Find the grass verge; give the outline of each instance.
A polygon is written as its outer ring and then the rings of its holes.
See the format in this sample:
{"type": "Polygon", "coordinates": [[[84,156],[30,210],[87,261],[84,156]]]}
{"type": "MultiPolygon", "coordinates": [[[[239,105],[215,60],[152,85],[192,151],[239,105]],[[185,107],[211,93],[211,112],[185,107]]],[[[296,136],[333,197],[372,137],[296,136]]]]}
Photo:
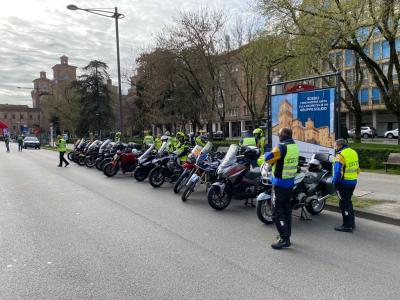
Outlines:
{"type": "MultiPolygon", "coordinates": [[[[362,209],[366,209],[372,206],[384,203],[386,201],[374,199],[361,198],[357,197],[352,197],[353,207],[357,209],[357,208],[362,209]]],[[[327,203],[333,205],[339,205],[339,200],[337,196],[330,196],[332,197],[328,198],[327,203]]]]}
{"type": "Polygon", "coordinates": [[[400,175],[400,168],[394,169],[396,168],[388,168],[387,172],[386,173],[384,169],[373,169],[363,168],[362,167],[361,172],[365,172],[381,174],[398,175],[400,175]]]}

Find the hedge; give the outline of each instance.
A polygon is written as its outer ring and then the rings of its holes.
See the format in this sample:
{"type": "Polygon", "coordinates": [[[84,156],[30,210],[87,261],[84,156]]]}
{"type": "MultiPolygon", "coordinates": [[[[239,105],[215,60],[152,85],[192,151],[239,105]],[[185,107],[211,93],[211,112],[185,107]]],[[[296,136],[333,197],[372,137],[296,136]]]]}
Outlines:
{"type": "Polygon", "coordinates": [[[396,147],[385,148],[380,145],[380,147],[374,147],[369,144],[362,144],[358,145],[349,145],[355,150],[356,150],[359,156],[359,162],[361,168],[376,169],[384,169],[384,162],[386,162],[390,153],[400,153],[400,147],[394,148],[396,147]]]}

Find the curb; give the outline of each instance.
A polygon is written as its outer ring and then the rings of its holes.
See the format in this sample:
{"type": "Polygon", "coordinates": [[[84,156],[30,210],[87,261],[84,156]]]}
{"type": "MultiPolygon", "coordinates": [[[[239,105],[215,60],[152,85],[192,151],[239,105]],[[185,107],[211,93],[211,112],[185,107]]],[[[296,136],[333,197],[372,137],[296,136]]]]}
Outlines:
{"type": "MultiPolygon", "coordinates": [[[[367,210],[359,209],[354,209],[356,217],[359,218],[366,219],[383,223],[398,226],[400,226],[400,218],[396,217],[395,217],[381,213],[375,213],[367,210]]],[[[325,204],[325,209],[329,211],[334,212],[340,213],[340,210],[338,206],[329,204],[325,204]]]]}

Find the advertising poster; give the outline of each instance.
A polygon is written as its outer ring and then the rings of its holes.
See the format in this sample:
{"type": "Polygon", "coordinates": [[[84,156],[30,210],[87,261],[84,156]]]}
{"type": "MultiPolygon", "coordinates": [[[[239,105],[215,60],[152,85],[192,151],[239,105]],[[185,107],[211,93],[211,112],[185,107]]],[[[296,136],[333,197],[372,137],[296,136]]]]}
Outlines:
{"type": "Polygon", "coordinates": [[[299,92],[272,96],[271,102],[272,116],[272,127],[273,147],[279,143],[278,134],[279,130],[284,127],[292,128],[293,133],[293,138],[299,146],[301,155],[309,159],[313,153],[334,153],[333,147],[335,139],[334,127],[335,117],[334,113],[336,92],[335,88],[329,88],[317,90],[299,92]]]}

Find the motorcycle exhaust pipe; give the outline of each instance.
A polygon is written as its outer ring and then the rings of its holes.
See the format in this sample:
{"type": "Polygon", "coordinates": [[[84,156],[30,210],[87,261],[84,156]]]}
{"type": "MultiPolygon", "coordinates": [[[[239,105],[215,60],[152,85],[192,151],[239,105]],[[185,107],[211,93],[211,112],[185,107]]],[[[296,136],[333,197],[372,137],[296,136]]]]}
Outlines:
{"type": "Polygon", "coordinates": [[[323,198],[318,198],[318,202],[324,201],[325,200],[329,198],[330,197],[329,193],[328,195],[321,197],[323,198]]]}

